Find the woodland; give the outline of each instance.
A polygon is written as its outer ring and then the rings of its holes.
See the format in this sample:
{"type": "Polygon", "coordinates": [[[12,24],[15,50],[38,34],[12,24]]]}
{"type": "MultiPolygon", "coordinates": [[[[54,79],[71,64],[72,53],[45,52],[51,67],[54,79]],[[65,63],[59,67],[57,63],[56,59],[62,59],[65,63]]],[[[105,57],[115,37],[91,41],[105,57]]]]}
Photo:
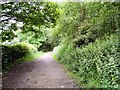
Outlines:
{"type": "Polygon", "coordinates": [[[1,41],[0,45],[2,58],[2,70],[3,74],[8,71],[14,66],[25,62],[29,62],[41,56],[45,52],[53,51],[53,56],[55,60],[64,66],[69,72],[71,77],[75,79],[76,83],[81,87],[98,88],[119,88],[120,78],[119,79],[120,74],[119,72],[120,66],[119,60],[120,60],[120,43],[119,39],[120,33],[120,2],[58,2],[2,2],[1,5],[1,12],[0,19],[1,23],[0,30],[1,41]]]}

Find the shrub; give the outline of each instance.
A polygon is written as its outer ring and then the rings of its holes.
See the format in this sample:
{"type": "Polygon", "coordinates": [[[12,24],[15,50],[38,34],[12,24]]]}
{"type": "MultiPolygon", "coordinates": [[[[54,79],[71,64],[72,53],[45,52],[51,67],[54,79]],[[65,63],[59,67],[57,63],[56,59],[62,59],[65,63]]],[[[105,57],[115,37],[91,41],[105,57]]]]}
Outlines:
{"type": "Polygon", "coordinates": [[[25,43],[18,43],[14,45],[13,48],[14,49],[18,52],[20,52],[22,54],[28,54],[32,52],[36,52],[37,50],[38,49],[31,44],[25,43]]]}
{"type": "Polygon", "coordinates": [[[17,43],[17,44],[9,46],[7,45],[2,45],[2,67],[3,71],[7,69],[9,69],[10,66],[13,66],[11,65],[17,63],[17,59],[21,58],[27,55],[28,54],[33,53],[31,52],[36,52],[37,50],[35,47],[30,44],[24,43],[17,43]]]}
{"type": "Polygon", "coordinates": [[[70,43],[68,42],[65,43],[58,46],[53,49],[54,57],[58,60],[62,60],[62,57],[65,56],[66,53],[72,51],[73,49],[72,44],[68,44],[70,43]]]}
{"type": "Polygon", "coordinates": [[[114,88],[118,87],[118,78],[119,80],[118,76],[119,72],[118,69],[119,65],[119,61],[120,55],[119,56],[120,51],[118,47],[119,43],[118,38],[116,34],[112,35],[108,38],[103,40],[98,40],[94,43],[92,43],[86,46],[87,47],[72,49],[73,50],[66,48],[67,49],[63,48],[59,51],[60,56],[61,57],[57,59],[66,66],[71,73],[72,71],[72,73],[77,80],[77,81],[81,86],[86,87],[104,87],[102,88],[112,87],[110,88],[116,87],[114,88]],[[62,50],[65,53],[61,53],[62,50]]]}

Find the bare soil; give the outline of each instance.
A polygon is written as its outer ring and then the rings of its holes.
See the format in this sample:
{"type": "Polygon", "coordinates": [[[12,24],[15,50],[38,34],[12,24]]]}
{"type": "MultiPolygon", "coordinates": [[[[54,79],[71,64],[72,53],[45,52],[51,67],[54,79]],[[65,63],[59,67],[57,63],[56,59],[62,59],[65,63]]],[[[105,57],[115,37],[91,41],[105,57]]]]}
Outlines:
{"type": "Polygon", "coordinates": [[[5,75],[4,74],[3,81],[3,88],[76,88],[76,85],[75,85],[73,80],[68,77],[66,72],[62,66],[63,65],[61,65],[52,58],[52,52],[49,52],[44,54],[38,59],[34,60],[30,62],[28,62],[18,65],[14,67],[5,75]]]}

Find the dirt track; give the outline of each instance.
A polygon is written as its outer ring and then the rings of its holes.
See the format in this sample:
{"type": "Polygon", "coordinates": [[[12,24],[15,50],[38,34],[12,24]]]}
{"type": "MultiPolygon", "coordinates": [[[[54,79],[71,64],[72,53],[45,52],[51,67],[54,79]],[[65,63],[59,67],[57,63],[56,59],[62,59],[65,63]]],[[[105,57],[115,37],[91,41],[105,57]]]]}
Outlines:
{"type": "Polygon", "coordinates": [[[40,58],[31,62],[24,63],[14,67],[10,72],[3,77],[3,88],[72,88],[76,87],[72,79],[69,78],[66,73],[62,66],[58,63],[52,58],[52,52],[48,52],[48,53],[43,54],[40,58]]]}

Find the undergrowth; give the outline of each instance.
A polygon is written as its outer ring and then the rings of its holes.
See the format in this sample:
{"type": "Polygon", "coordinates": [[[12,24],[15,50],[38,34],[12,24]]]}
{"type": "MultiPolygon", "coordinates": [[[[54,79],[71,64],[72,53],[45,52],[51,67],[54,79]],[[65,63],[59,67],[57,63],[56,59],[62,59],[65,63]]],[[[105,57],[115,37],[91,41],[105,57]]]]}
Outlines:
{"type": "Polygon", "coordinates": [[[42,55],[42,52],[38,52],[37,50],[38,49],[33,46],[33,45],[26,43],[17,43],[13,45],[1,45],[2,49],[2,71],[3,73],[7,71],[15,65],[18,64],[29,61],[33,60],[37,58],[41,55],[42,55]]]}
{"type": "Polygon", "coordinates": [[[96,42],[95,43],[91,43],[85,47],[81,48],[74,48],[70,45],[66,44],[63,44],[61,48],[58,50],[58,54],[57,55],[55,51],[54,57],[65,66],[70,73],[70,74],[74,79],[75,77],[76,82],[81,86],[86,88],[109,88],[107,87],[114,88],[118,88],[119,78],[119,74],[118,67],[120,66],[119,63],[120,54],[119,56],[120,50],[119,43],[117,34],[114,34],[109,37],[106,37],[106,39],[100,40],[96,40],[96,42]]]}

